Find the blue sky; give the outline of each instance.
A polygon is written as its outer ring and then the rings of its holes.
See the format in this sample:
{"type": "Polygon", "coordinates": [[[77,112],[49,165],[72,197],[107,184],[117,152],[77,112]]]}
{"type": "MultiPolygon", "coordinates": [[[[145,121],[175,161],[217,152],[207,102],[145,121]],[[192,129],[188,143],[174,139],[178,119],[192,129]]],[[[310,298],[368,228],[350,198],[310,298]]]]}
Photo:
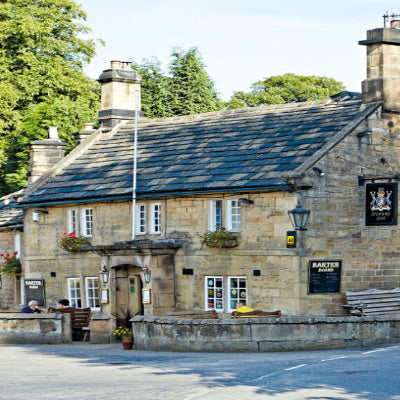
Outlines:
{"type": "Polygon", "coordinates": [[[361,91],[361,82],[366,76],[365,46],[358,46],[358,41],[366,38],[366,30],[383,26],[383,13],[400,13],[400,2],[391,0],[241,0],[76,0],[88,14],[87,24],[93,31],[84,38],[97,38],[105,41],[105,47],[98,46],[98,54],[86,69],[87,74],[96,79],[104,69],[108,68],[111,60],[134,60],[139,62],[146,58],[157,57],[166,70],[170,59],[170,54],[175,46],[187,50],[193,46],[199,49],[208,73],[221,97],[227,101],[234,91],[248,91],[252,83],[264,78],[289,72],[301,75],[316,75],[332,77],[343,82],[349,91],[361,91]]]}

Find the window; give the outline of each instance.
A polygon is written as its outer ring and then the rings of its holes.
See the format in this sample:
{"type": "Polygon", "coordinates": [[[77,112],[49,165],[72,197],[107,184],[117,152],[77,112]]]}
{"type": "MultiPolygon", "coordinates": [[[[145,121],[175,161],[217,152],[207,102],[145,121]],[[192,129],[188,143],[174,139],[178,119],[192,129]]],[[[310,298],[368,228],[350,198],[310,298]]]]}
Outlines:
{"type": "Polygon", "coordinates": [[[151,215],[150,216],[151,220],[150,221],[150,233],[154,234],[158,234],[161,233],[161,204],[159,203],[152,203],[150,207],[150,211],[151,215]]]}
{"type": "Polygon", "coordinates": [[[88,237],[92,236],[93,234],[93,211],[91,208],[87,208],[82,210],[82,235],[88,237]]]}
{"type": "Polygon", "coordinates": [[[86,300],[86,307],[90,307],[92,309],[100,309],[99,291],[98,286],[98,278],[96,277],[87,277],[85,278],[86,300]]]}
{"type": "Polygon", "coordinates": [[[68,233],[75,232],[73,233],[78,233],[77,218],[77,210],[73,209],[69,210],[68,211],[68,233]]]}
{"type": "Polygon", "coordinates": [[[205,310],[210,310],[214,309],[218,312],[222,312],[226,309],[226,312],[233,312],[238,301],[244,301],[247,305],[248,299],[247,277],[229,277],[225,278],[220,276],[205,276],[205,310]],[[226,293],[224,283],[226,279],[228,290],[226,293]]]}
{"type": "Polygon", "coordinates": [[[70,306],[72,307],[81,308],[82,306],[81,294],[80,283],[80,279],[78,278],[68,278],[67,282],[68,286],[68,298],[70,302],[70,306]]]}
{"type": "Polygon", "coordinates": [[[146,205],[144,204],[137,204],[136,207],[136,234],[140,235],[141,234],[146,234],[146,205]]]}
{"type": "Polygon", "coordinates": [[[228,298],[229,300],[228,311],[231,312],[235,309],[238,301],[244,301],[246,305],[248,299],[247,286],[247,277],[229,277],[228,280],[229,290],[229,294],[228,298]]]}
{"type": "Polygon", "coordinates": [[[228,200],[227,217],[227,229],[231,231],[240,231],[241,227],[241,207],[238,201],[236,200],[228,200]]]}
{"type": "Polygon", "coordinates": [[[225,205],[226,209],[225,217],[225,221],[223,221],[223,206],[224,204],[222,200],[210,200],[209,221],[209,230],[213,231],[224,226],[230,231],[234,231],[239,232],[241,229],[241,208],[240,203],[236,200],[227,200],[225,205]]]}
{"type": "Polygon", "coordinates": [[[218,228],[222,228],[222,200],[216,200],[210,202],[210,209],[209,228],[212,232],[218,228]]]}
{"type": "Polygon", "coordinates": [[[218,311],[223,311],[223,305],[224,301],[223,294],[223,277],[214,277],[210,276],[205,278],[206,279],[205,292],[206,290],[205,297],[206,301],[205,310],[210,310],[214,309],[218,311]]]}

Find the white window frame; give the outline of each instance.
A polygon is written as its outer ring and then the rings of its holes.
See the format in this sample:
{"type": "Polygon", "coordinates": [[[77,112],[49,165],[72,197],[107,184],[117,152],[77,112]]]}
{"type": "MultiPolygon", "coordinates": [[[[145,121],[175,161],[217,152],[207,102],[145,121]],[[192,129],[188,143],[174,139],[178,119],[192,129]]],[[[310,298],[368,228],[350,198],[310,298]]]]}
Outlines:
{"type": "Polygon", "coordinates": [[[205,276],[204,286],[205,292],[204,290],[205,309],[206,311],[211,310],[215,310],[220,313],[224,312],[225,305],[224,292],[224,280],[223,276],[205,276]],[[221,289],[221,298],[218,298],[217,293],[217,289],[221,289]],[[212,298],[214,302],[214,306],[211,307],[209,304],[209,300],[212,298]],[[214,284],[211,286],[209,286],[209,280],[214,280],[214,284]],[[220,300],[221,308],[217,307],[217,300],[220,300]],[[221,282],[221,287],[217,286],[216,283],[217,281],[221,282]],[[213,295],[210,295],[209,290],[213,290],[213,295]]]}
{"type": "Polygon", "coordinates": [[[70,233],[74,232],[76,235],[78,232],[78,213],[76,209],[69,209],[68,212],[68,232],[66,233],[70,233]]]}
{"type": "Polygon", "coordinates": [[[82,307],[81,286],[81,282],[80,278],[67,278],[67,285],[68,297],[70,304],[71,307],[81,308],[82,307]]]}
{"type": "Polygon", "coordinates": [[[91,208],[83,208],[81,212],[81,234],[86,237],[92,237],[93,235],[93,209],[91,208]]]}
{"type": "Polygon", "coordinates": [[[239,301],[244,301],[247,306],[248,302],[248,280],[246,276],[227,276],[228,283],[227,281],[228,292],[226,297],[227,299],[227,306],[228,312],[233,312],[236,307],[236,303],[239,301]],[[238,290],[236,297],[232,295],[232,290],[238,290]],[[236,280],[238,284],[237,286],[232,286],[233,280],[236,280]],[[240,282],[245,281],[245,287],[240,287],[240,282]],[[241,295],[242,292],[246,295],[241,295]]]}
{"type": "Polygon", "coordinates": [[[214,231],[219,227],[222,228],[223,226],[223,201],[221,200],[211,200],[209,206],[209,230],[214,231]]]}
{"type": "Polygon", "coordinates": [[[240,232],[241,230],[241,222],[242,216],[240,203],[236,200],[228,200],[227,203],[226,217],[227,225],[226,227],[228,231],[236,232],[240,232]]]}
{"type": "Polygon", "coordinates": [[[143,235],[147,233],[147,211],[146,204],[144,203],[139,203],[137,204],[136,205],[136,222],[135,227],[136,225],[136,232],[134,232],[138,235],[143,235]]]}
{"type": "Polygon", "coordinates": [[[161,207],[161,203],[152,203],[150,206],[150,233],[153,234],[161,234],[162,224],[162,217],[161,212],[162,208],[161,207]]]}
{"type": "Polygon", "coordinates": [[[86,307],[90,307],[92,311],[99,311],[100,309],[99,289],[98,282],[98,277],[85,277],[85,281],[86,307]]]}

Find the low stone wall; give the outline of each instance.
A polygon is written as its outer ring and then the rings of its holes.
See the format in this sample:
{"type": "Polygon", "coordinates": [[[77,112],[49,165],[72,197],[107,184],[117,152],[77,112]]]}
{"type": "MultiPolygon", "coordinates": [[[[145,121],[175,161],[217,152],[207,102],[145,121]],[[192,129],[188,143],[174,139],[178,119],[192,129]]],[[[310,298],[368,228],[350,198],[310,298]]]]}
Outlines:
{"type": "Polygon", "coordinates": [[[8,343],[13,344],[55,344],[72,342],[70,323],[70,314],[33,314],[11,313],[0,313],[0,344],[8,343]]]}
{"type": "Polygon", "coordinates": [[[181,319],[164,317],[136,316],[131,320],[134,337],[135,348],[143,350],[227,352],[264,352],[306,350],[351,348],[361,347],[400,342],[400,317],[331,317],[319,318],[299,317],[263,318],[215,319],[181,319]]]}

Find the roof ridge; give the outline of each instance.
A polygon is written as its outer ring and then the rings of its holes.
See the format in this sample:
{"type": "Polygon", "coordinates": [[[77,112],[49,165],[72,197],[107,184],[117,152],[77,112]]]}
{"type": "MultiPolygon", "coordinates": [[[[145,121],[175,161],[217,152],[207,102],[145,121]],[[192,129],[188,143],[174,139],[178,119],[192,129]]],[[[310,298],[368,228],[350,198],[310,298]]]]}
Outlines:
{"type": "MultiPolygon", "coordinates": [[[[259,106],[228,110],[222,110],[204,113],[191,114],[187,115],[158,118],[140,118],[138,122],[141,124],[155,124],[169,122],[178,122],[193,121],[209,117],[220,116],[241,115],[252,114],[254,113],[272,111],[277,111],[286,109],[301,108],[307,108],[324,105],[331,104],[335,106],[344,104],[344,102],[339,103],[329,98],[328,99],[303,102],[289,103],[259,106]]],[[[135,123],[133,121],[128,121],[121,129],[126,129],[135,123]]],[[[357,102],[360,102],[360,100],[348,100],[345,104],[357,102]]]]}

